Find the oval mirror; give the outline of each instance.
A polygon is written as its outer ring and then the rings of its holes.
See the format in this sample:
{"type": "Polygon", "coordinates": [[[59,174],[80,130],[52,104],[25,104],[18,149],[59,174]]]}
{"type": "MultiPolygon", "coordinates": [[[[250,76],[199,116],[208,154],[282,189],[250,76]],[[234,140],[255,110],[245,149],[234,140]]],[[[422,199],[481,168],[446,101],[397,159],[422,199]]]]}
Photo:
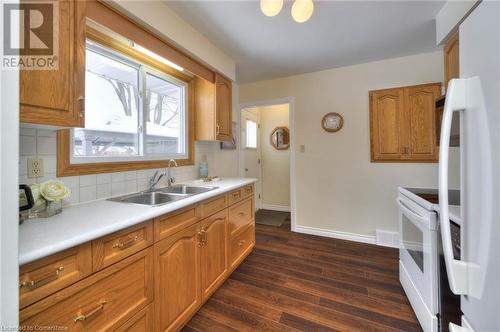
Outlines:
{"type": "Polygon", "coordinates": [[[290,144],[290,140],[289,129],[286,127],[276,127],[272,132],[270,138],[271,143],[275,149],[280,150],[284,150],[288,149],[290,144]]]}

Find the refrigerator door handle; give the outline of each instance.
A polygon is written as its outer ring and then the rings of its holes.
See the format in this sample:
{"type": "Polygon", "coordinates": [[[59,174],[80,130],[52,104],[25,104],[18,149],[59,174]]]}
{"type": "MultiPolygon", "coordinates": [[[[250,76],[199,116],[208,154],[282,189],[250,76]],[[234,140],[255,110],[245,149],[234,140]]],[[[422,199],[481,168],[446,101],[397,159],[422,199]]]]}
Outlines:
{"type": "Polygon", "coordinates": [[[453,113],[457,111],[466,111],[466,83],[467,79],[453,79],[449,81],[443,114],[440,140],[441,144],[439,155],[439,209],[440,229],[442,240],[443,250],[448,278],[451,291],[457,295],[463,295],[467,294],[467,272],[468,266],[465,262],[454,259],[451,237],[449,213],[448,188],[448,179],[449,145],[452,120],[453,113]]]}

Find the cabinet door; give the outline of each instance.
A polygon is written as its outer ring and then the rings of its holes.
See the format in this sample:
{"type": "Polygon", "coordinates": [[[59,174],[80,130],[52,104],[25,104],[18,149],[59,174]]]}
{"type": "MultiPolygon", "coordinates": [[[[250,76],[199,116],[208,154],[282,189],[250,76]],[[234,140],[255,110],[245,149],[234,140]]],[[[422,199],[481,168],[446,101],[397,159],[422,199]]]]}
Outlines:
{"type": "Polygon", "coordinates": [[[63,0],[57,1],[59,13],[58,48],[57,56],[58,62],[58,70],[20,70],[20,114],[21,122],[61,126],[83,127],[84,123],[84,115],[83,111],[84,103],[85,53],[85,1],[75,1],[63,0]]]}
{"type": "Polygon", "coordinates": [[[200,259],[199,222],[155,244],[154,249],[155,265],[155,326],[157,331],[174,331],[179,330],[196,311],[201,306],[200,269],[200,259]]]}
{"type": "Polygon", "coordinates": [[[410,159],[414,161],[438,161],[438,151],[436,141],[435,118],[435,101],[440,95],[441,86],[438,82],[437,84],[417,86],[404,89],[405,101],[405,116],[409,124],[409,130],[407,133],[410,144],[408,153],[404,154],[402,159],[410,159]]]}
{"type": "Polygon", "coordinates": [[[457,32],[448,42],[444,48],[443,52],[444,56],[445,85],[445,89],[447,89],[448,83],[451,79],[460,77],[459,70],[459,37],[457,32]]]}
{"type": "Polygon", "coordinates": [[[232,91],[231,82],[220,75],[216,74],[215,91],[216,96],[215,100],[216,116],[216,139],[226,141],[231,140],[232,136],[232,91]]]}
{"type": "Polygon", "coordinates": [[[400,131],[401,117],[403,110],[403,89],[397,88],[370,92],[370,109],[371,143],[371,161],[384,161],[399,160],[401,156],[402,150],[400,139],[400,131]]]}
{"type": "Polygon", "coordinates": [[[226,276],[228,266],[227,261],[228,257],[227,249],[228,241],[227,228],[228,224],[227,209],[226,209],[206,219],[201,222],[202,243],[201,258],[201,268],[202,296],[204,301],[217,289],[224,280],[226,276]]]}

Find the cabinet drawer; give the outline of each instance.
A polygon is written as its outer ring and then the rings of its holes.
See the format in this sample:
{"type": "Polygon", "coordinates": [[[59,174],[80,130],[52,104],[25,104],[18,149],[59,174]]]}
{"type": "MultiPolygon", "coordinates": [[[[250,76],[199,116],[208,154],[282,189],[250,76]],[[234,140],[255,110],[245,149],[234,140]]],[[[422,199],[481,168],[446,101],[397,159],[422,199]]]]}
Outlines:
{"type": "Polygon", "coordinates": [[[231,268],[233,268],[241,262],[252,249],[254,245],[255,241],[255,227],[253,223],[249,225],[249,226],[245,228],[243,232],[236,236],[231,240],[230,255],[231,268]]]}
{"type": "Polygon", "coordinates": [[[20,314],[21,326],[65,326],[70,331],[111,331],[122,325],[136,313],[153,300],[153,263],[152,258],[153,252],[152,248],[148,248],[115,264],[73,285],[62,290],[57,293],[22,310],[20,314]]]}
{"type": "Polygon", "coordinates": [[[154,219],[154,223],[155,241],[157,241],[166,238],[171,235],[186,228],[195,223],[201,220],[201,209],[199,205],[193,205],[185,208],[163,216],[154,219]]]}
{"type": "Polygon", "coordinates": [[[242,228],[250,223],[254,220],[253,199],[250,197],[241,202],[234,205],[229,208],[229,227],[230,235],[233,236],[239,232],[242,228]]]}
{"type": "Polygon", "coordinates": [[[202,218],[208,217],[209,216],[226,208],[227,206],[227,197],[226,195],[222,195],[206,201],[201,204],[202,218]]]}
{"type": "Polygon", "coordinates": [[[123,325],[115,331],[118,332],[148,332],[153,331],[153,304],[150,304],[145,308],[140,311],[131,318],[123,325]]]}
{"type": "Polygon", "coordinates": [[[92,241],[93,271],[95,272],[137,252],[145,248],[153,243],[153,225],[152,220],[144,223],[127,228],[103,237],[99,239],[92,241]]]}
{"type": "Polygon", "coordinates": [[[242,193],[241,189],[237,189],[237,190],[232,191],[227,194],[227,198],[228,204],[229,206],[238,202],[242,199],[242,193]]]}
{"type": "Polygon", "coordinates": [[[249,196],[253,195],[254,191],[253,185],[246,185],[248,186],[244,186],[241,190],[244,199],[245,198],[249,196]]]}
{"type": "Polygon", "coordinates": [[[91,273],[92,267],[91,248],[90,243],[87,243],[21,266],[20,271],[19,284],[20,308],[23,308],[57,291],[78,281],[91,273]]]}

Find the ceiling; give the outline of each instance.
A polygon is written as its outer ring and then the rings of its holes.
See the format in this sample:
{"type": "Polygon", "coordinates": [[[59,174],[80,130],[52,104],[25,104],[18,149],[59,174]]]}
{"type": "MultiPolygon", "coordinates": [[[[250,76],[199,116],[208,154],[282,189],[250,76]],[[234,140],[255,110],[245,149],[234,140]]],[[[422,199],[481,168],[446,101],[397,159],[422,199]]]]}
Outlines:
{"type": "Polygon", "coordinates": [[[315,9],[312,18],[305,23],[300,24],[293,21],[290,14],[292,2],[287,1],[279,15],[272,17],[266,17],[261,13],[258,1],[165,1],[167,5],[209,39],[236,62],[237,82],[249,82],[263,80],[378,60],[438,50],[435,41],[435,16],[443,5],[443,1],[315,1],[315,9]]]}

